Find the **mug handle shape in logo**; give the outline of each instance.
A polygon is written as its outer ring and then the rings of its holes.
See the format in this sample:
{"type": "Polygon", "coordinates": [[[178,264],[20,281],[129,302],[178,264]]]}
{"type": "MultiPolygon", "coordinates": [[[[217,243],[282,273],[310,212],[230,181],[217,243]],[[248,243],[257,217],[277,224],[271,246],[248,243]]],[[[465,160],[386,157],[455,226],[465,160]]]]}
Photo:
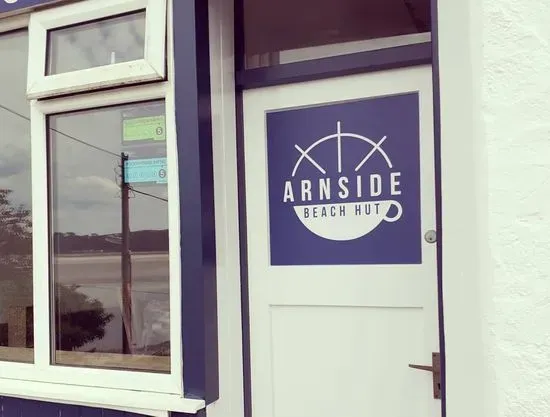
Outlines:
{"type": "Polygon", "coordinates": [[[394,216],[390,217],[386,214],[384,218],[385,221],[391,223],[398,221],[401,217],[403,213],[403,211],[402,207],[400,203],[394,200],[390,200],[390,204],[391,202],[390,209],[393,204],[397,208],[397,212],[394,216]]]}

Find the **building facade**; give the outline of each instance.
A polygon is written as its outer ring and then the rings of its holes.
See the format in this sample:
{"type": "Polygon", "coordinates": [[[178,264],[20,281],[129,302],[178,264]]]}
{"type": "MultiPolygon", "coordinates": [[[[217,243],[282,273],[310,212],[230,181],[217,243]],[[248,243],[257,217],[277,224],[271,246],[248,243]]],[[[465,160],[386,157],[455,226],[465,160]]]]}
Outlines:
{"type": "Polygon", "coordinates": [[[550,348],[545,329],[548,306],[546,217],[545,102],[549,7],[541,2],[416,0],[397,1],[137,0],[0,0],[0,259],[0,416],[177,416],[252,417],[365,416],[542,416],[550,414],[547,359],[550,348]]]}

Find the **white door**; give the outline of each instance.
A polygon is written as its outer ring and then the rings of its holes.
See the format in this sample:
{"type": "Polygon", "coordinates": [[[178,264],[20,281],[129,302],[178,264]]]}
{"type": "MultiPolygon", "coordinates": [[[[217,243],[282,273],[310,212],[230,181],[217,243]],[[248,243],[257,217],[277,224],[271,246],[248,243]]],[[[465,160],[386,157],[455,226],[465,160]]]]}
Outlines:
{"type": "Polygon", "coordinates": [[[439,352],[437,301],[436,245],[425,240],[425,233],[436,228],[431,67],[424,66],[246,91],[244,97],[246,187],[253,417],[440,417],[440,400],[434,399],[432,373],[410,368],[409,364],[432,365],[432,352],[439,352]]]}

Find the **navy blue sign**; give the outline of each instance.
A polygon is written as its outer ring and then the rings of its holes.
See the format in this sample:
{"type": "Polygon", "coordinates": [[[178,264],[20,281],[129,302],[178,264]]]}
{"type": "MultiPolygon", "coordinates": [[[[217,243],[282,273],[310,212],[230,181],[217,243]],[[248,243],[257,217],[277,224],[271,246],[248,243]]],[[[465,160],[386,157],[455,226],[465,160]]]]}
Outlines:
{"type": "Polygon", "coordinates": [[[56,0],[0,0],[0,13],[2,13],[16,10],[41,5],[45,5],[45,4],[54,2],[56,0]]]}
{"type": "Polygon", "coordinates": [[[417,92],[298,109],[276,111],[267,113],[267,135],[271,261],[271,265],[408,264],[418,264],[422,262],[421,243],[419,126],[419,100],[417,92]]]}

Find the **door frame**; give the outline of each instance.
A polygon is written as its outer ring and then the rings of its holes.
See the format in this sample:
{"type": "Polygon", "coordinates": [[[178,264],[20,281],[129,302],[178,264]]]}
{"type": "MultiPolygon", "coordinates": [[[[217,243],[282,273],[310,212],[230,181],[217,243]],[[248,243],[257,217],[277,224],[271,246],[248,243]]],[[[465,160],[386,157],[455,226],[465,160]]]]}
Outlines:
{"type": "Polygon", "coordinates": [[[442,276],[440,296],[445,301],[443,305],[446,360],[444,384],[446,417],[492,415],[495,402],[492,372],[485,358],[489,350],[485,339],[489,334],[486,304],[490,302],[489,294],[491,258],[489,248],[486,140],[483,134],[481,94],[483,87],[482,70],[482,2],[475,0],[455,2],[447,0],[431,0],[434,61],[434,116],[441,191],[442,249],[442,276]]]}
{"type": "Polygon", "coordinates": [[[245,417],[252,417],[252,396],[248,275],[248,255],[246,206],[245,160],[243,94],[246,90],[281,85],[359,74],[432,64],[434,121],[434,145],[436,222],[439,238],[437,242],[437,277],[438,301],[439,338],[441,361],[441,417],[454,416],[455,413],[447,414],[446,334],[443,277],[450,278],[443,266],[443,224],[453,219],[444,219],[442,191],[441,102],[439,72],[438,13],[436,4],[447,0],[430,0],[432,9],[432,26],[431,41],[331,57],[251,69],[245,69],[244,31],[244,0],[235,0],[234,22],[235,44],[235,88],[239,221],[239,238],[240,250],[242,329],[244,407],[245,417]]]}

